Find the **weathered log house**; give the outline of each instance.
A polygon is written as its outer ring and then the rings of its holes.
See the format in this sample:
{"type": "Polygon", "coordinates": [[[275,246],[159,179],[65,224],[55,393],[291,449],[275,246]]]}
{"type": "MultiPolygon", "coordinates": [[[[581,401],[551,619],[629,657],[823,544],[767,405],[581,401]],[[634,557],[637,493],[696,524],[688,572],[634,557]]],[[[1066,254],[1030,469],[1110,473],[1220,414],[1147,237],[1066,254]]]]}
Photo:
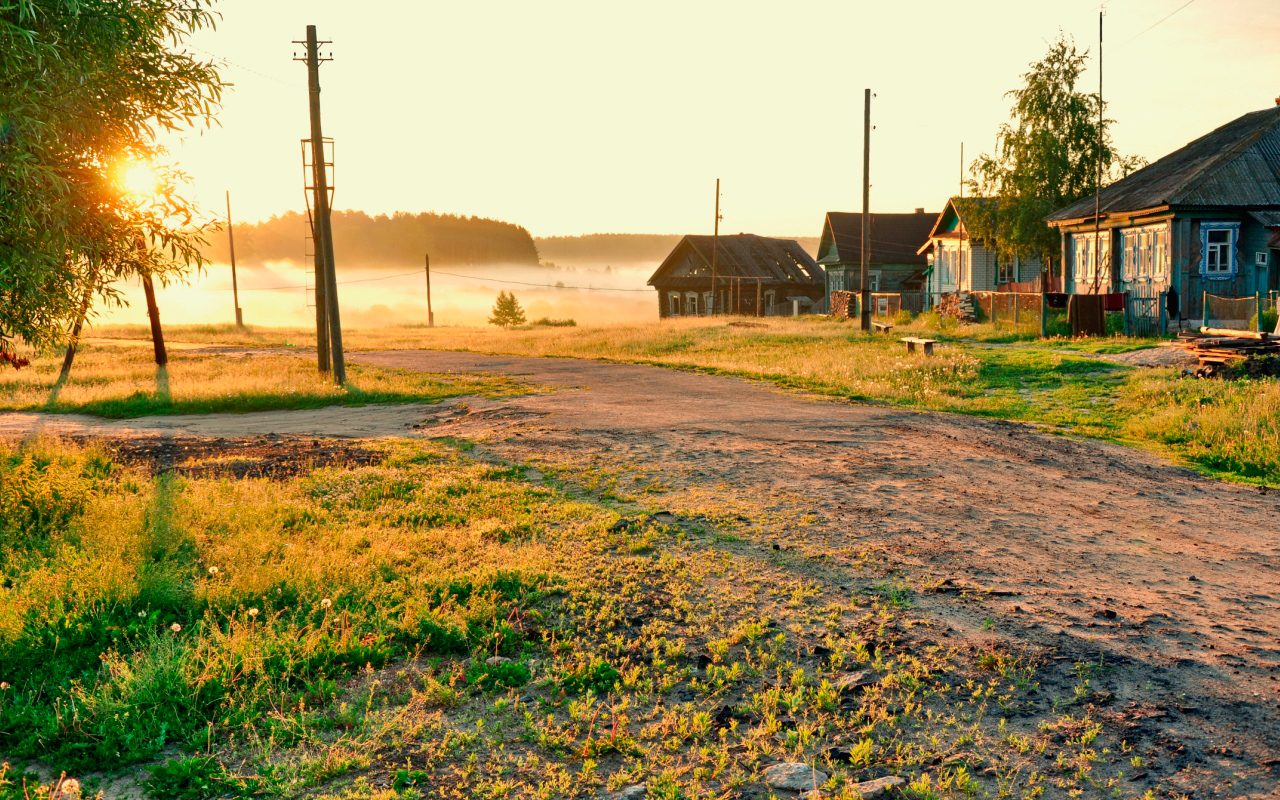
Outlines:
{"type": "Polygon", "coordinates": [[[1074,293],[1128,292],[1131,315],[1157,315],[1163,304],[1159,299],[1170,290],[1176,290],[1183,318],[1200,318],[1203,293],[1224,297],[1249,297],[1280,288],[1280,271],[1276,262],[1280,252],[1280,101],[1276,107],[1248,113],[1101,190],[1096,200],[1092,195],[1048,216],[1048,223],[1062,232],[1062,254],[1067,291],[1074,293]],[[1095,240],[1095,228],[1100,230],[1100,242],[1095,240]]]}
{"type": "Polygon", "coordinates": [[[657,288],[660,317],[697,316],[726,313],[759,316],[799,313],[824,299],[826,280],[824,272],[796,241],[742,233],[715,237],[707,235],[687,235],[681,240],[648,280],[648,285],[657,288]],[[713,260],[715,271],[713,287],[713,260]]]}
{"type": "MultiPolygon", "coordinates": [[[[928,238],[936,216],[919,208],[913,213],[870,213],[869,254],[869,288],[871,292],[921,292],[924,286],[928,262],[926,256],[918,251],[928,238]]],[[[819,243],[817,262],[828,275],[828,293],[842,290],[856,292],[861,290],[861,259],[862,213],[828,212],[819,243]]]]}

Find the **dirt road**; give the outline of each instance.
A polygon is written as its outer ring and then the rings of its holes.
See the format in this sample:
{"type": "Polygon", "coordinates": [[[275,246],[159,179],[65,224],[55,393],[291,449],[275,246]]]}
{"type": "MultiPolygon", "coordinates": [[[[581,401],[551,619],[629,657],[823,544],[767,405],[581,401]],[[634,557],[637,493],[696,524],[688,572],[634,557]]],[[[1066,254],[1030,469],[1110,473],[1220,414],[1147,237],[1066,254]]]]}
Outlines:
{"type": "MultiPolygon", "coordinates": [[[[448,410],[431,430],[465,438],[496,434],[512,455],[607,453],[617,461],[661,465],[672,479],[807,497],[817,521],[799,536],[822,538],[832,546],[871,545],[905,567],[913,585],[950,579],[936,594],[920,593],[917,601],[967,638],[978,639],[988,618],[1009,638],[1071,664],[1086,660],[1111,673],[1115,708],[1144,708],[1150,734],[1176,743],[1192,768],[1227,775],[1243,770],[1227,753],[1257,765],[1277,757],[1280,741],[1280,494],[1212,481],[1139,450],[1039,433],[1033,427],[962,416],[881,409],[785,393],[763,384],[643,366],[577,360],[398,351],[357,354],[359,362],[437,372],[498,372],[562,390],[476,406],[464,417],[448,410]],[[959,603],[957,585],[997,590],[959,603]]],[[[1274,774],[1264,769],[1253,786],[1275,786],[1274,774]]]]}
{"type": "Polygon", "coordinates": [[[1195,787],[1223,786],[1227,796],[1274,790],[1280,771],[1280,625],[1280,493],[1214,482],[1139,450],[1039,433],[1033,427],[963,416],[890,410],[783,392],[765,384],[659,368],[590,361],[419,351],[352,353],[352,362],[436,372],[501,373],[555,390],[506,400],[466,399],[443,404],[104,423],[33,415],[0,415],[0,434],[28,433],[41,424],[69,433],[231,436],[265,432],[355,436],[420,435],[485,438],[497,453],[516,459],[550,455],[568,461],[595,454],[619,463],[649,465],[671,483],[782,497],[813,513],[780,548],[872,549],[897,570],[891,577],[915,589],[911,600],[938,622],[939,637],[970,648],[993,637],[1061,665],[1059,695],[1081,680],[1080,664],[1091,664],[1092,687],[1133,741],[1159,741],[1181,774],[1200,774],[1195,787]]]}

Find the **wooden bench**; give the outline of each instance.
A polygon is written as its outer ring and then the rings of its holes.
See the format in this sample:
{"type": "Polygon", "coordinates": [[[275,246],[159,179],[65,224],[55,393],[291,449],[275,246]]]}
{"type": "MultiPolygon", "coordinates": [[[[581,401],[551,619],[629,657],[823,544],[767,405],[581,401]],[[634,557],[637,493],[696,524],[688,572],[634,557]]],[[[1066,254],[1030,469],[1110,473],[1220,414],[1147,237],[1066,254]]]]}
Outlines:
{"type": "Polygon", "coordinates": [[[893,326],[892,323],[880,322],[873,321],[871,324],[876,332],[887,334],[891,332],[893,326]]]}
{"type": "Polygon", "coordinates": [[[934,346],[937,342],[937,340],[915,337],[905,337],[899,340],[906,343],[908,353],[915,352],[917,345],[921,345],[926,356],[932,355],[934,346]]]}

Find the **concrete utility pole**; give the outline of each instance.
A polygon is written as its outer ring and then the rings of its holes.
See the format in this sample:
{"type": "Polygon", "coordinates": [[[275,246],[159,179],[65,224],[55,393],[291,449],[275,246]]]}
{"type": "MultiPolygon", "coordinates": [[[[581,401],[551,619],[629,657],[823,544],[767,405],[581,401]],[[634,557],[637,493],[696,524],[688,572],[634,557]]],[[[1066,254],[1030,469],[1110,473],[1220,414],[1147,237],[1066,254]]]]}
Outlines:
{"type": "Polygon", "coordinates": [[[428,327],[434,327],[434,318],[432,309],[430,275],[430,261],[429,254],[424,255],[425,261],[426,290],[428,313],[428,327]]]}
{"type": "Polygon", "coordinates": [[[712,298],[710,313],[714,316],[717,312],[717,278],[718,256],[718,227],[721,219],[720,208],[720,179],[716,178],[715,216],[713,238],[713,251],[711,276],[712,298]]]}
{"type": "MultiPolygon", "coordinates": [[[[306,42],[294,42],[305,44],[308,80],[315,218],[313,226],[318,268],[323,261],[323,270],[317,269],[316,296],[318,341],[323,327],[320,317],[322,307],[328,324],[328,343],[334,381],[340,385],[345,384],[345,366],[337,294],[327,177],[320,109],[320,88],[318,71],[320,62],[332,59],[320,57],[319,46],[331,42],[318,40],[315,25],[308,25],[306,42]],[[323,299],[320,293],[323,285],[323,299]]],[[[320,370],[325,371],[326,364],[321,356],[320,370]]]]}
{"type": "Polygon", "coordinates": [[[861,271],[861,285],[860,304],[861,330],[871,331],[870,289],[869,284],[869,184],[871,91],[868,87],[865,92],[864,129],[863,198],[861,222],[861,251],[860,255],[861,271]]]}
{"type": "Polygon", "coordinates": [[[233,232],[232,225],[231,209],[229,195],[229,190],[226,190],[226,197],[229,247],[230,251],[230,261],[233,283],[233,299],[235,312],[236,324],[238,328],[243,328],[242,312],[238,302],[238,289],[233,232]]]}

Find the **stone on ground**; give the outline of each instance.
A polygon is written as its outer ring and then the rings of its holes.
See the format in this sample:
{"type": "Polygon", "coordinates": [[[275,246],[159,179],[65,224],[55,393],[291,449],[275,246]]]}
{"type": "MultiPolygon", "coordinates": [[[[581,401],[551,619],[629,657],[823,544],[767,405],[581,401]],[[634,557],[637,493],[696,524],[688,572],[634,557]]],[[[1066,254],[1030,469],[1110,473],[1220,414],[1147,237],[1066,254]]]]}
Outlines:
{"type": "Polygon", "coordinates": [[[813,769],[810,765],[792,762],[772,765],[764,771],[765,782],[770,787],[776,789],[801,792],[815,789],[825,783],[828,777],[825,773],[813,769]]]}

